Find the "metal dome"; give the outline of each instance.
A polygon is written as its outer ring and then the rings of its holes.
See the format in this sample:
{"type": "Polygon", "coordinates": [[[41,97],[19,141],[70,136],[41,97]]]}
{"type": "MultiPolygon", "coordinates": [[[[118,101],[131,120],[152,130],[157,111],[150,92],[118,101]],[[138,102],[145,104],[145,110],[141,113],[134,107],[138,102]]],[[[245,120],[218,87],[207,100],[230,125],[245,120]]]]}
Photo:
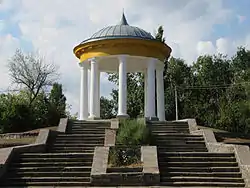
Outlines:
{"type": "Polygon", "coordinates": [[[123,12],[122,18],[119,24],[113,26],[109,26],[102,29],[92,35],[89,39],[85,40],[82,42],[80,43],[82,44],[93,41],[109,39],[129,38],[132,38],[146,40],[155,40],[155,38],[149,33],[144,30],[137,27],[131,26],[128,23],[125,17],[124,13],[123,12]]]}

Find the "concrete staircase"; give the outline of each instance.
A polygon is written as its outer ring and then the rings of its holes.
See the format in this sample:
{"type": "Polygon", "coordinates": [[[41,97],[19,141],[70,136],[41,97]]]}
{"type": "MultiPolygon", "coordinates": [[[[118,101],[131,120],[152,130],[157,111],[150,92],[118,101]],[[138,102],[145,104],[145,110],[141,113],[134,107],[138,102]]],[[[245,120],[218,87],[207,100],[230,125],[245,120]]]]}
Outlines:
{"type": "Polygon", "coordinates": [[[74,121],[69,124],[67,133],[58,133],[55,137],[50,139],[50,144],[48,145],[47,152],[43,153],[22,153],[15,156],[11,162],[7,172],[0,182],[0,186],[6,187],[23,186],[70,186],[68,187],[77,186],[86,186],[90,185],[90,175],[94,151],[95,146],[104,146],[105,128],[110,127],[110,122],[92,122],[74,121]]]}
{"type": "Polygon", "coordinates": [[[241,174],[235,157],[233,153],[208,153],[203,136],[199,135],[193,135],[189,134],[189,130],[187,122],[150,122],[149,125],[151,129],[158,151],[158,160],[161,178],[161,186],[172,186],[191,187],[189,186],[198,187],[245,187],[245,184],[241,174]]]}

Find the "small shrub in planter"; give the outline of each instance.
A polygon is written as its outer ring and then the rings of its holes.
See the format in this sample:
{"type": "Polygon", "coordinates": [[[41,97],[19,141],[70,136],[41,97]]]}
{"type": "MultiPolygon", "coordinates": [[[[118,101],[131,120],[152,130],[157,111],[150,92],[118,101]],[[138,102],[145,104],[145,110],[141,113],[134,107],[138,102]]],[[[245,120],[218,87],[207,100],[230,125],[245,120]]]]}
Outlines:
{"type": "Polygon", "coordinates": [[[116,142],[117,145],[134,146],[149,145],[151,142],[151,135],[149,129],[143,123],[136,120],[123,120],[120,125],[117,135],[116,142]]]}
{"type": "Polygon", "coordinates": [[[115,147],[111,147],[110,150],[109,159],[109,163],[111,167],[136,167],[141,166],[141,154],[140,147],[129,147],[117,146],[115,147]]]}
{"type": "Polygon", "coordinates": [[[116,146],[111,148],[110,151],[109,159],[109,163],[111,166],[122,167],[120,166],[127,167],[136,167],[141,166],[141,146],[144,145],[149,145],[151,142],[151,137],[149,129],[141,122],[136,121],[138,120],[123,120],[120,125],[117,135],[116,140],[116,146]]]}

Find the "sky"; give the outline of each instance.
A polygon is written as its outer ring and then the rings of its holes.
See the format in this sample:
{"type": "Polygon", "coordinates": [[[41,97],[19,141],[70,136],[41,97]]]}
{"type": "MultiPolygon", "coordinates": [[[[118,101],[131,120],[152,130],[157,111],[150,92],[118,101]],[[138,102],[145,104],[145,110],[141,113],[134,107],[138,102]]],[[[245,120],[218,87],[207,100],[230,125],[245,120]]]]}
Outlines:
{"type": "MultiPolygon", "coordinates": [[[[250,0],[137,0],[60,0],[44,0],[40,1],[32,0],[0,0],[0,92],[9,88],[14,89],[8,74],[7,64],[8,60],[14,53],[17,48],[20,48],[26,52],[38,51],[59,66],[60,78],[59,82],[63,84],[63,88],[68,102],[71,106],[71,112],[75,113],[79,111],[80,75],[79,62],[73,53],[73,48],[82,41],[104,27],[117,24],[121,17],[123,9],[130,25],[139,27],[153,34],[154,35],[158,27],[163,24],[166,42],[172,49],[172,56],[185,59],[187,64],[192,64],[199,55],[222,53],[232,57],[238,46],[243,46],[250,50],[250,13],[248,9],[250,6],[250,0]]],[[[108,96],[114,86],[108,82],[106,74],[101,74],[101,95],[108,96]]]]}

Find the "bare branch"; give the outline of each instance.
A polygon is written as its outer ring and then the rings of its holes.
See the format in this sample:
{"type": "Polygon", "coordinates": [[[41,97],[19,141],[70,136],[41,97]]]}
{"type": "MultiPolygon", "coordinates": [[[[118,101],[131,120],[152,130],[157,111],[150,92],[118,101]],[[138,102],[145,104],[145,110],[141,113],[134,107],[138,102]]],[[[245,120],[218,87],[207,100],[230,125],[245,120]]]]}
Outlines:
{"type": "Polygon", "coordinates": [[[44,88],[48,86],[50,86],[57,80],[59,75],[57,72],[57,68],[54,64],[53,62],[48,62],[45,58],[41,56],[37,53],[24,54],[21,50],[18,49],[8,63],[9,73],[12,79],[12,82],[18,85],[23,86],[29,91],[30,95],[30,106],[32,103],[36,98],[40,91],[44,88]]]}

